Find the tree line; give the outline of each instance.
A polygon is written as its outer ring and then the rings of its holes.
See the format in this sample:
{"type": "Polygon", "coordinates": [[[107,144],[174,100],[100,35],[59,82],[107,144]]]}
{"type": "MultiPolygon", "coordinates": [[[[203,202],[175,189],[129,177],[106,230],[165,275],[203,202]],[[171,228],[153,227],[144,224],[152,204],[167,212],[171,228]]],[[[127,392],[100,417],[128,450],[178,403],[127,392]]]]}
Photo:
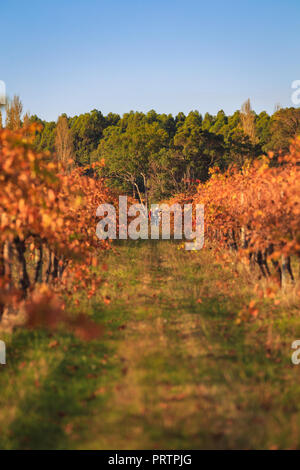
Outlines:
{"type": "MultiPolygon", "coordinates": [[[[241,109],[228,116],[222,109],[215,115],[207,113],[203,116],[199,111],[192,111],[187,115],[181,112],[174,116],[170,114],[159,114],[152,110],[146,113],[132,111],[121,116],[111,113],[105,116],[98,110],[72,117],[62,114],[57,121],[43,121],[37,115],[21,117],[22,105],[18,97],[14,98],[7,106],[5,127],[14,129],[32,122],[40,125],[34,144],[37,151],[48,151],[67,165],[84,166],[104,160],[106,165],[101,168],[101,176],[105,177],[111,186],[140,198],[145,202],[164,199],[175,193],[183,192],[198,181],[205,182],[209,177],[211,167],[218,167],[222,172],[233,165],[239,168],[271,151],[278,155],[282,152],[287,153],[292,139],[300,133],[300,108],[279,108],[271,116],[264,111],[258,114],[253,111],[249,99],[242,105],[241,109]]],[[[3,120],[0,115],[0,127],[3,120]]]]}

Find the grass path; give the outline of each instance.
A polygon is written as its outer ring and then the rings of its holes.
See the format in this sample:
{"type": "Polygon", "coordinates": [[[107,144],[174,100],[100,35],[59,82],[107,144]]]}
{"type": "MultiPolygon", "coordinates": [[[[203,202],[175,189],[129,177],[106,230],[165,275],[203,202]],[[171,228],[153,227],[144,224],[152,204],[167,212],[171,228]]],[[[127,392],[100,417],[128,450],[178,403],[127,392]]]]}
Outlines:
{"type": "Polygon", "coordinates": [[[253,298],[253,280],[246,273],[241,277],[230,263],[222,269],[216,262],[213,252],[209,250],[193,253],[178,250],[178,245],[171,242],[133,242],[117,246],[115,252],[110,253],[100,274],[107,280],[93,301],[87,301],[82,293],[80,308],[93,315],[96,320],[105,325],[105,335],[98,341],[83,343],[68,334],[52,337],[46,332],[17,332],[11,337],[6,336],[8,364],[0,368],[0,448],[29,449],[77,448],[81,449],[208,448],[300,448],[300,404],[300,369],[291,364],[291,342],[300,336],[300,322],[297,302],[289,301],[288,310],[283,300],[276,306],[267,299],[260,300],[258,317],[253,321],[237,323],[238,314],[253,298]]]}

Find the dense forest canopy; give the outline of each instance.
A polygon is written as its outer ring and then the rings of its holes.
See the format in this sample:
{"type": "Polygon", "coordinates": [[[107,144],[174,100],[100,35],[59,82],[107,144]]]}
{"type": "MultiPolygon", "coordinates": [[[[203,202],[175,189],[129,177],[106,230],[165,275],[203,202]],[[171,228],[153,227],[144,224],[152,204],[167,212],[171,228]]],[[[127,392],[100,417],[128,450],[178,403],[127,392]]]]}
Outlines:
{"type": "MultiPolygon", "coordinates": [[[[294,108],[277,109],[271,117],[264,111],[258,114],[253,111],[249,99],[233,115],[226,115],[222,109],[215,116],[208,113],[203,115],[198,111],[192,111],[187,115],[181,112],[174,116],[170,114],[159,114],[152,110],[147,113],[130,111],[122,116],[112,113],[105,116],[98,110],[72,117],[62,114],[56,122],[43,121],[37,116],[25,117],[26,121],[40,123],[40,131],[36,134],[35,146],[37,150],[55,152],[60,160],[73,162],[79,166],[89,165],[98,161],[106,161],[101,174],[107,178],[110,185],[145,200],[161,199],[187,189],[198,180],[202,182],[208,180],[210,167],[218,167],[222,171],[233,165],[240,168],[247,162],[260,157],[271,151],[277,155],[288,152],[291,140],[300,133],[300,109],[294,108]]],[[[20,105],[16,96],[6,114],[6,127],[13,128],[20,112],[20,105]]]]}

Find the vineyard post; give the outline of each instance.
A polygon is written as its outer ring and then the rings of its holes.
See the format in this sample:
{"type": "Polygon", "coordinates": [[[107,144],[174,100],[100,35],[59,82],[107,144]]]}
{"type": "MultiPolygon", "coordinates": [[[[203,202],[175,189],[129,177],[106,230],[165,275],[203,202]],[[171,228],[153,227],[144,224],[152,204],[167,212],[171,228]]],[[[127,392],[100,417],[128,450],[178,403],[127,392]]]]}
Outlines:
{"type": "MultiPolygon", "coordinates": [[[[246,237],[245,228],[243,225],[241,228],[241,245],[244,250],[246,247],[246,237]]],[[[241,193],[241,209],[243,208],[244,202],[244,193],[241,193]]]]}
{"type": "Polygon", "coordinates": [[[35,276],[35,283],[40,283],[42,282],[43,264],[43,246],[41,241],[38,249],[35,250],[35,261],[36,265],[35,276]]]}
{"type": "Polygon", "coordinates": [[[283,255],[281,256],[282,272],[281,280],[282,282],[282,288],[285,288],[288,282],[288,273],[293,283],[294,279],[290,261],[290,256],[283,255]]]}
{"type": "Polygon", "coordinates": [[[22,272],[22,276],[20,279],[20,286],[23,292],[23,296],[25,299],[27,295],[27,291],[30,286],[30,282],[27,270],[27,264],[25,256],[26,246],[25,247],[25,242],[18,237],[16,237],[15,240],[15,245],[17,250],[18,258],[21,268],[22,272]]]}
{"type": "Polygon", "coordinates": [[[4,244],[4,250],[3,254],[4,262],[4,273],[6,277],[10,280],[11,280],[12,274],[11,259],[12,261],[12,247],[10,242],[8,241],[7,240],[4,244]]]}

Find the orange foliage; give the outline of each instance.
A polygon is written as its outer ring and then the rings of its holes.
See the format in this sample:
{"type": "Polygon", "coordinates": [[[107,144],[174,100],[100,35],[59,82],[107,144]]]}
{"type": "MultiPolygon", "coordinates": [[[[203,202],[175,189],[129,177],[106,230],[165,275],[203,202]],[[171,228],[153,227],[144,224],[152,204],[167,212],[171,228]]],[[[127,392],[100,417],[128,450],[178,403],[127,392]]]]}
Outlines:
{"type": "MultiPolygon", "coordinates": [[[[103,180],[91,178],[85,175],[85,169],[76,169],[67,174],[61,165],[48,153],[38,153],[33,150],[32,143],[35,127],[29,129],[13,132],[6,129],[0,130],[0,270],[0,319],[6,305],[30,298],[30,294],[40,283],[49,283],[52,289],[70,295],[80,287],[88,288],[94,293],[100,280],[89,267],[97,265],[98,250],[109,249],[109,242],[97,240],[96,232],[96,211],[98,204],[114,202],[115,197],[106,187],[103,180]]],[[[30,322],[36,323],[36,314],[39,310],[36,302],[26,307],[31,317],[30,322]]],[[[52,308],[49,298],[49,308],[46,318],[56,318],[57,308],[52,308]]],[[[41,316],[46,307],[45,295],[41,300],[40,309],[41,316]]]]}
{"type": "Polygon", "coordinates": [[[300,140],[298,139],[292,144],[289,155],[280,158],[281,166],[271,166],[272,154],[240,171],[233,168],[222,174],[217,170],[211,170],[211,177],[209,181],[199,185],[196,194],[181,194],[169,201],[170,205],[176,202],[182,203],[204,204],[205,210],[205,227],[206,239],[216,238],[221,242],[234,241],[239,249],[247,247],[249,251],[266,250],[272,245],[274,259],[282,254],[286,256],[294,254],[300,256],[300,140]]]}

